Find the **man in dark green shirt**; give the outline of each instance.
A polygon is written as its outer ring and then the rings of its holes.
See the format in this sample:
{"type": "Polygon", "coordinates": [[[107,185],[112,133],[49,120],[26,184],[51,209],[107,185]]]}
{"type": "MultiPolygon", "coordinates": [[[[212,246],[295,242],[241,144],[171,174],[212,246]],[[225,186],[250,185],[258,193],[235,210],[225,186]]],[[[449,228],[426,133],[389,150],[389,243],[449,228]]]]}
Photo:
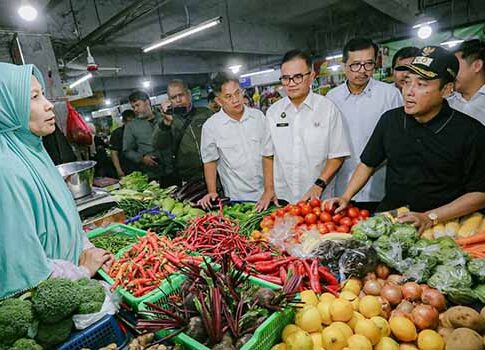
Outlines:
{"type": "Polygon", "coordinates": [[[208,108],[200,107],[194,107],[192,104],[191,94],[186,84],[180,80],[174,80],[169,83],[167,92],[169,100],[162,104],[162,119],[157,128],[154,135],[154,147],[163,154],[171,154],[174,168],[173,175],[173,179],[174,183],[179,183],[187,181],[194,178],[203,178],[203,165],[200,154],[200,145],[202,125],[213,114],[208,108]]]}

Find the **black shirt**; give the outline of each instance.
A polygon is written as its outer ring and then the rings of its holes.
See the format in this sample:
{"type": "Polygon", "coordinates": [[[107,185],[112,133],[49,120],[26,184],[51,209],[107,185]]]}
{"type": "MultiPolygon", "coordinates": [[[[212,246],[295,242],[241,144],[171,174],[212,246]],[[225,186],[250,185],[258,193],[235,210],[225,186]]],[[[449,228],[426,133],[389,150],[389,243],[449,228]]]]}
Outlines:
{"type": "Polygon", "coordinates": [[[387,160],[386,194],[377,211],[388,210],[408,205],[412,211],[423,212],[442,206],[469,192],[485,192],[485,126],[476,120],[456,110],[451,109],[445,99],[440,113],[426,124],[420,124],[411,116],[405,114],[403,107],[391,110],[382,115],[361,156],[361,161],[368,166],[376,168],[387,160]]]}
{"type": "Polygon", "coordinates": [[[112,131],[110,138],[110,149],[114,150],[118,152],[119,159],[120,161],[120,165],[124,173],[127,174],[131,173],[133,171],[137,170],[137,165],[124,156],[123,149],[123,136],[125,127],[124,125],[112,131]]]}

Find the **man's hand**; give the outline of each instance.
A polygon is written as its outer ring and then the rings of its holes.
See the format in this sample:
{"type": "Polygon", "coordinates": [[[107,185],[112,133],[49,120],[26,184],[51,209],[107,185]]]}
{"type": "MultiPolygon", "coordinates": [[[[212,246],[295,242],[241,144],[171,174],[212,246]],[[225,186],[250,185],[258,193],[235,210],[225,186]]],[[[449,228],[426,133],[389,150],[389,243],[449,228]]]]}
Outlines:
{"type": "Polygon", "coordinates": [[[306,192],[300,200],[303,201],[308,201],[306,200],[311,199],[315,198],[320,199],[323,189],[320,187],[316,185],[313,185],[310,189],[310,190],[306,192]]]}
{"type": "Polygon", "coordinates": [[[169,126],[171,125],[173,121],[173,117],[172,115],[168,113],[168,111],[171,107],[171,103],[170,101],[166,101],[161,104],[162,114],[163,120],[162,118],[163,123],[167,126],[169,126]]]}
{"type": "Polygon", "coordinates": [[[206,194],[203,198],[199,200],[197,204],[201,206],[202,206],[203,209],[208,209],[212,208],[212,206],[211,202],[218,198],[218,194],[214,192],[215,193],[210,193],[206,194]]]}
{"type": "Polygon", "coordinates": [[[423,213],[413,212],[407,212],[409,213],[404,213],[400,215],[399,214],[398,221],[401,223],[409,223],[413,225],[418,230],[420,234],[424,232],[427,229],[431,228],[433,225],[433,223],[431,219],[429,219],[427,215],[423,213]]]}
{"type": "Polygon", "coordinates": [[[273,202],[279,208],[279,204],[276,196],[274,191],[265,191],[262,195],[256,206],[256,210],[259,212],[266,210],[271,202],[273,202]]]}
{"type": "Polygon", "coordinates": [[[333,208],[336,204],[337,206],[335,213],[336,214],[341,211],[348,207],[350,200],[344,197],[335,197],[325,200],[321,205],[323,211],[326,208],[333,208]]]}
{"type": "Polygon", "coordinates": [[[91,277],[95,275],[98,269],[102,267],[108,269],[111,265],[114,260],[114,258],[112,254],[102,249],[96,248],[90,248],[82,251],[80,258],[79,265],[85,267],[90,273],[91,277]]]}
{"type": "Polygon", "coordinates": [[[143,164],[147,165],[145,166],[153,167],[158,165],[159,164],[155,161],[155,157],[151,155],[144,155],[142,159],[143,164]]]}

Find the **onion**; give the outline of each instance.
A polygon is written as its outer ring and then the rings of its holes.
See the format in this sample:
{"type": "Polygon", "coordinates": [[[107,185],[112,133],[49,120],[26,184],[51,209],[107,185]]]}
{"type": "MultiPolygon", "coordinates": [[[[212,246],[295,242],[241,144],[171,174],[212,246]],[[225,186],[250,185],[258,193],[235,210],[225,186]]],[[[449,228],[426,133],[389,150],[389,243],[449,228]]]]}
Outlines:
{"type": "Polygon", "coordinates": [[[402,297],[401,288],[397,285],[391,283],[387,283],[381,290],[381,291],[380,295],[385,299],[392,305],[396,305],[400,303],[402,301],[402,297]]]}
{"type": "Polygon", "coordinates": [[[438,310],[440,312],[444,311],[446,307],[446,301],[444,296],[441,292],[436,289],[432,288],[428,288],[424,290],[423,290],[422,294],[421,299],[424,304],[428,304],[432,306],[438,310]]]}
{"type": "Polygon", "coordinates": [[[396,308],[396,310],[402,311],[407,314],[411,314],[414,308],[414,305],[410,302],[406,300],[403,300],[396,308]]]}
{"type": "Polygon", "coordinates": [[[363,281],[366,282],[369,280],[375,280],[377,278],[375,273],[371,272],[370,272],[364,277],[363,281]]]}
{"type": "Polygon", "coordinates": [[[412,319],[414,323],[419,330],[428,329],[436,329],[439,323],[439,312],[433,307],[429,305],[421,304],[416,306],[412,312],[412,319]]]}
{"type": "Polygon", "coordinates": [[[403,317],[407,318],[411,320],[411,315],[401,310],[397,310],[397,309],[391,312],[389,320],[392,318],[397,317],[403,317]]]}
{"type": "Polygon", "coordinates": [[[402,276],[400,275],[394,274],[390,274],[392,275],[389,275],[386,282],[391,283],[397,285],[401,284],[402,280],[402,276]]]}
{"type": "Polygon", "coordinates": [[[378,278],[377,281],[380,285],[382,288],[386,283],[386,281],[384,279],[378,278]]]}
{"type": "Polygon", "coordinates": [[[377,297],[381,305],[382,316],[386,319],[390,319],[389,318],[391,314],[392,310],[391,306],[387,300],[379,296],[377,297]]]}
{"type": "Polygon", "coordinates": [[[415,301],[420,300],[422,292],[422,290],[420,286],[415,282],[407,282],[402,286],[401,291],[402,289],[403,298],[410,301],[415,301]]]}
{"type": "Polygon", "coordinates": [[[387,279],[390,273],[390,269],[384,264],[378,264],[376,270],[376,274],[378,278],[383,279],[387,279]]]}
{"type": "Polygon", "coordinates": [[[363,290],[366,295],[371,295],[376,296],[380,295],[381,291],[381,286],[377,280],[368,280],[364,285],[363,290]]]}

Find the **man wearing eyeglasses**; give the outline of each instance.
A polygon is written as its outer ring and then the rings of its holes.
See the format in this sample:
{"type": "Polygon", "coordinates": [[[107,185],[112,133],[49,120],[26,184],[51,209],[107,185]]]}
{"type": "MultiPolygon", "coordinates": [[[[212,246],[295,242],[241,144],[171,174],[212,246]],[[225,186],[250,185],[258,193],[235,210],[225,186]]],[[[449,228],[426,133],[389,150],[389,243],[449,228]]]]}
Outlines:
{"type": "Polygon", "coordinates": [[[455,52],[455,55],[458,59],[460,66],[455,86],[456,91],[448,100],[451,107],[471,116],[485,124],[485,42],[478,39],[473,39],[462,43],[455,52]]]}
{"type": "MultiPolygon", "coordinates": [[[[337,195],[343,194],[353,172],[359,161],[359,157],[372,133],[380,117],[384,112],[402,105],[402,98],[398,89],[389,84],[378,81],[372,78],[375,69],[378,50],[377,45],[369,39],[363,38],[353,38],[345,45],[343,51],[343,68],[347,78],[346,82],[330,91],[327,95],[338,107],[342,113],[346,127],[349,133],[352,152],[351,157],[345,162],[335,178],[335,191],[337,195]]],[[[385,166],[377,170],[373,177],[354,199],[360,207],[373,211],[384,196],[385,180],[385,166]]]]}
{"type": "Polygon", "coordinates": [[[208,119],[202,130],[201,153],[204,164],[204,171],[208,194],[199,203],[205,209],[211,207],[211,202],[215,200],[218,196],[216,188],[217,172],[223,187],[225,196],[235,200],[258,201],[263,191],[263,175],[261,155],[261,144],[264,133],[264,116],[261,111],[245,106],[244,101],[244,92],[240,86],[238,78],[224,73],[219,73],[212,81],[213,90],[216,96],[215,101],[221,106],[221,110],[208,119]]]}
{"type": "Polygon", "coordinates": [[[192,99],[190,91],[185,83],[180,80],[172,80],[168,85],[167,94],[169,99],[162,104],[162,119],[155,131],[154,138],[154,147],[162,151],[165,159],[166,167],[170,167],[172,173],[167,178],[165,185],[180,184],[195,178],[203,179],[203,166],[200,155],[200,146],[201,132],[203,124],[213,114],[208,108],[202,107],[194,107],[192,103],[192,99]]]}
{"type": "Polygon", "coordinates": [[[343,123],[341,114],[335,104],[325,97],[312,92],[311,88],[315,75],[313,71],[310,56],[299,50],[293,50],[286,53],[282,60],[280,80],[287,96],[274,104],[268,109],[266,117],[266,125],[267,129],[263,146],[264,193],[257,206],[259,210],[267,208],[270,202],[279,198],[291,202],[313,198],[320,198],[323,194],[332,195],[332,189],[325,190],[327,186],[344,161],[345,157],[350,156],[350,149],[343,123]]]}

